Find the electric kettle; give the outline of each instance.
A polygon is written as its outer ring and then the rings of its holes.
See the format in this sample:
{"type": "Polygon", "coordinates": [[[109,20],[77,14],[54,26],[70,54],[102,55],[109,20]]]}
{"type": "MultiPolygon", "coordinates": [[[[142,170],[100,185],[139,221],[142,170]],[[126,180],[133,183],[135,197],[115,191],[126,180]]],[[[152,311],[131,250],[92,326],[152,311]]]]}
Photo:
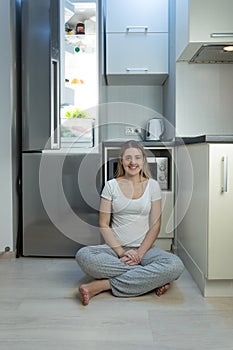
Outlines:
{"type": "Polygon", "coordinates": [[[146,127],[146,133],[145,140],[148,141],[160,141],[163,134],[165,130],[164,121],[162,118],[153,118],[149,120],[148,121],[146,127]]]}

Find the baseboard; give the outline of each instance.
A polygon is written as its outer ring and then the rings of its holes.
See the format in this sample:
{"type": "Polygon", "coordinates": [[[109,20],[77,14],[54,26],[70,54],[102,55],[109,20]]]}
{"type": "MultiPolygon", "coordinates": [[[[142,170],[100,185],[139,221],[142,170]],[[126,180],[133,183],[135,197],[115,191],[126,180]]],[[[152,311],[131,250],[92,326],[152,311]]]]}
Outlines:
{"type": "Polygon", "coordinates": [[[177,242],[177,254],[182,260],[185,266],[191,275],[194,280],[201,291],[204,296],[205,278],[202,272],[199,268],[198,266],[192,258],[191,256],[179,240],[177,242]]]}
{"type": "Polygon", "coordinates": [[[7,252],[3,251],[5,252],[0,252],[0,259],[11,259],[16,258],[16,252],[14,251],[9,251],[7,252]]]}
{"type": "Polygon", "coordinates": [[[205,283],[204,297],[233,297],[233,280],[206,280],[205,283]]]}
{"type": "Polygon", "coordinates": [[[179,240],[177,243],[177,254],[182,260],[185,266],[189,272],[195,282],[199,288],[204,297],[233,297],[233,280],[208,280],[198,266],[179,240]]]}

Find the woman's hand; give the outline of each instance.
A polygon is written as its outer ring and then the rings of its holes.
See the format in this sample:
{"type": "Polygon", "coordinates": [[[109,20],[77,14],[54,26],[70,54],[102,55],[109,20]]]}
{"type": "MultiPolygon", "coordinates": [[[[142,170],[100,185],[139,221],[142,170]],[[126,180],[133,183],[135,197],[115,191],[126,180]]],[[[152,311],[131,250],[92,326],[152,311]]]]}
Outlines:
{"type": "Polygon", "coordinates": [[[131,250],[126,251],[122,257],[121,256],[120,261],[130,266],[139,265],[141,261],[141,257],[139,255],[138,251],[133,249],[129,249],[131,250]]]}

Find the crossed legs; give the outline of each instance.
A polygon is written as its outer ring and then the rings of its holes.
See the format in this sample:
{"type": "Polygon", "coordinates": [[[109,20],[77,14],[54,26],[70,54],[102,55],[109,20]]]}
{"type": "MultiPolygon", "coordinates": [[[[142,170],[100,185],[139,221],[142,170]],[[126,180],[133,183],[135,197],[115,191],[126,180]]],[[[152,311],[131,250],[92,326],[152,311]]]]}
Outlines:
{"type": "Polygon", "coordinates": [[[129,266],[121,262],[114,251],[106,245],[96,246],[84,247],[77,252],[76,257],[78,263],[84,272],[95,279],[93,282],[81,285],[79,289],[83,304],[87,305],[92,297],[104,291],[111,290],[114,296],[129,297],[141,295],[155,289],[156,296],[161,296],[169,287],[171,282],[179,277],[183,270],[183,265],[181,261],[176,255],[168,253],[156,247],[151,248],[144,256],[141,262],[141,265],[129,266]]]}

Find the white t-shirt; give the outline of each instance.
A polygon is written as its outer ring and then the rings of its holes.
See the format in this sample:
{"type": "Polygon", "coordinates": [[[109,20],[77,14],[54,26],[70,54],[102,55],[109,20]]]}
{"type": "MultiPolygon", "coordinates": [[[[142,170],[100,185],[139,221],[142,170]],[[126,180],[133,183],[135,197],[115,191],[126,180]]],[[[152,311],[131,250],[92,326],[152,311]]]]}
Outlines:
{"type": "Polygon", "coordinates": [[[161,190],[157,181],[151,178],[149,178],[146,187],[142,196],[137,199],[128,199],[122,192],[116,179],[109,180],[105,185],[100,197],[102,197],[111,201],[112,203],[112,220],[111,227],[116,237],[122,246],[132,246],[136,247],[140,245],[149,229],[149,216],[151,208],[151,201],[161,200],[161,190]]]}

